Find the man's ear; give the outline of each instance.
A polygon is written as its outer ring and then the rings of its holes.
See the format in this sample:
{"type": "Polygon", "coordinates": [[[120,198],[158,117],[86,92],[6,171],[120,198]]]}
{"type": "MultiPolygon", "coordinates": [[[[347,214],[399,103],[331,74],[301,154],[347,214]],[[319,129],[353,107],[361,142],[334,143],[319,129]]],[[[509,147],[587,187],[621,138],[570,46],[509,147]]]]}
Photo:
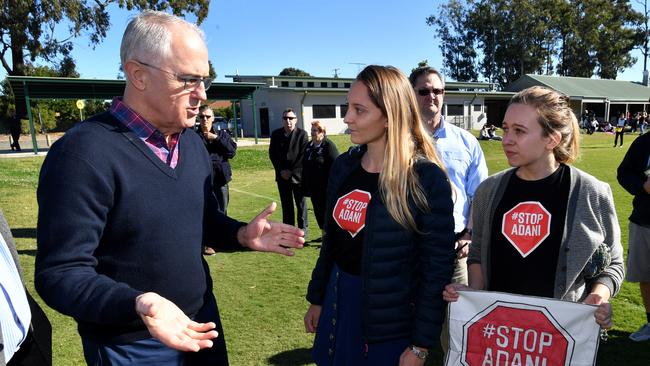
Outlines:
{"type": "Polygon", "coordinates": [[[124,71],[126,75],[127,81],[137,89],[141,91],[145,89],[147,84],[148,78],[148,74],[145,70],[144,66],[132,60],[128,60],[123,66],[124,71]]]}

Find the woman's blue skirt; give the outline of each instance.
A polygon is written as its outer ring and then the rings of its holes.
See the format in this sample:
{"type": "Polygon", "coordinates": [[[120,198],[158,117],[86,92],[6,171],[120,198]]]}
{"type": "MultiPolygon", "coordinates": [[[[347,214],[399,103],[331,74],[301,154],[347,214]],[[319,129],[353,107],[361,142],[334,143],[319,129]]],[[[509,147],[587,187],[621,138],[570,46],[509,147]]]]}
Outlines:
{"type": "Polygon", "coordinates": [[[397,366],[401,355],[410,343],[410,339],[398,339],[385,342],[365,344],[363,337],[361,319],[361,278],[342,271],[335,265],[332,270],[319,320],[312,353],[315,363],[320,366],[397,366]]]}

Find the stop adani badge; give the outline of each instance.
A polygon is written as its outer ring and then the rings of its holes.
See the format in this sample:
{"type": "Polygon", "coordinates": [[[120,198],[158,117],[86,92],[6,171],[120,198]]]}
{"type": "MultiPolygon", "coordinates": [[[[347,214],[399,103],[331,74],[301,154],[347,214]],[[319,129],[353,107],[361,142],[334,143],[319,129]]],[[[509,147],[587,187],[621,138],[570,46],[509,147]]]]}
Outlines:
{"type": "Polygon", "coordinates": [[[543,206],[540,202],[534,201],[527,201],[518,204],[504,214],[502,224],[502,233],[506,238],[524,258],[534,251],[550,234],[551,215],[543,206]]]}
{"type": "Polygon", "coordinates": [[[484,366],[571,366],[595,365],[599,339],[599,328],[594,318],[595,306],[544,298],[483,291],[460,291],[459,301],[450,303],[448,315],[450,338],[446,359],[446,365],[484,366]]]}
{"type": "Polygon", "coordinates": [[[371,193],[362,190],[356,189],[339,198],[336,203],[332,214],[335,222],[338,224],[341,229],[346,231],[354,238],[365,226],[365,220],[367,209],[371,199],[371,193]]]}

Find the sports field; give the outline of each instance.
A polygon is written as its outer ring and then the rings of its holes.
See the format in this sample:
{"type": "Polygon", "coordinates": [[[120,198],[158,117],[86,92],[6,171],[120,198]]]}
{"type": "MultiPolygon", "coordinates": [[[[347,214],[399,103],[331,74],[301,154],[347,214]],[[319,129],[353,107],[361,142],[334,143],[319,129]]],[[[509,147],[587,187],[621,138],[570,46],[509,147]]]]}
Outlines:
{"type": "MultiPolygon", "coordinates": [[[[313,244],[299,251],[291,258],[251,252],[221,253],[207,258],[215,283],[215,292],[223,319],[230,358],[232,365],[310,365],[310,349],[313,336],[305,333],[302,320],[307,304],[304,298],[307,283],[320,246],[313,244]]],[[[15,159],[0,159],[0,207],[4,210],[17,242],[21,261],[29,289],[33,293],[33,276],[36,245],[36,231],[37,207],[35,195],[42,157],[15,159]]],[[[279,202],[273,171],[267,153],[268,145],[240,148],[233,162],[233,178],[229,214],[238,219],[247,221],[273,200],[279,202]]],[[[627,336],[645,322],[645,315],[637,284],[625,283],[621,292],[613,301],[615,326],[609,333],[609,341],[601,342],[597,365],[629,366],[650,364],[650,342],[634,343],[627,336]]],[[[611,184],[621,228],[623,246],[627,248],[627,218],[631,211],[631,196],[616,183],[616,170],[634,136],[627,135],[625,148],[612,148],[613,136],[600,133],[583,136],[581,160],[574,165],[611,184]]],[[[53,340],[54,365],[84,365],[79,337],[73,320],[45,307],[54,329],[53,340]]],[[[481,141],[487,159],[490,175],[504,169],[508,165],[497,141],[481,141]]],[[[350,144],[348,136],[332,136],[340,151],[345,151],[350,144]]],[[[308,241],[320,235],[315,219],[310,212],[310,229],[308,241]]],[[[427,365],[441,365],[440,359],[432,358],[427,365]]],[[[272,218],[282,219],[278,211],[272,218]]]]}

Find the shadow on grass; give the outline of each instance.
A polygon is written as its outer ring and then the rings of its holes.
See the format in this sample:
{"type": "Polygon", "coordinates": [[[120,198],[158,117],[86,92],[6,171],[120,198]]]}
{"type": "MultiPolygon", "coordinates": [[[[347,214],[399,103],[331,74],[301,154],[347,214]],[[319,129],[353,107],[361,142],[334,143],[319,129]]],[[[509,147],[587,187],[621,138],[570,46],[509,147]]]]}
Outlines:
{"type": "Polygon", "coordinates": [[[285,366],[299,366],[312,364],[313,362],[311,355],[311,349],[305,348],[300,348],[298,349],[290,350],[279,353],[269,358],[268,360],[270,365],[285,366]]]}
{"type": "Polygon", "coordinates": [[[17,251],[19,255],[24,255],[35,256],[37,252],[37,250],[35,249],[27,249],[19,250],[21,249],[17,250],[17,251]]]}
{"type": "Polygon", "coordinates": [[[36,239],[36,228],[12,228],[11,231],[14,238],[19,238],[36,239]]]}
{"type": "Polygon", "coordinates": [[[606,342],[601,341],[599,347],[597,365],[614,365],[637,366],[646,366],[650,357],[650,341],[642,342],[634,342],[629,339],[630,332],[615,330],[608,331],[609,338],[606,342]]]}

